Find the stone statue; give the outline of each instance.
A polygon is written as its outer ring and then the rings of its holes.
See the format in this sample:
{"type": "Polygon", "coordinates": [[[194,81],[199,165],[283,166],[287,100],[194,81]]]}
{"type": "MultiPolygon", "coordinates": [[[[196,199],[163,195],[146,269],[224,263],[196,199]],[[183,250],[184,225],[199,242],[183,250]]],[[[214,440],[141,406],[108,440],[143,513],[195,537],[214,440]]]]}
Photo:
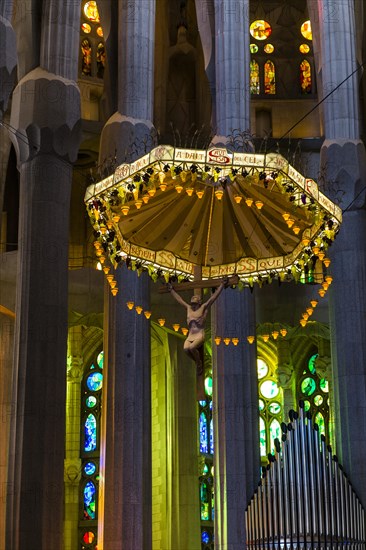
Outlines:
{"type": "Polygon", "coordinates": [[[203,366],[200,351],[205,339],[205,321],[210,307],[219,296],[224,288],[226,288],[228,284],[228,280],[224,280],[208,300],[203,303],[200,297],[195,294],[191,299],[190,304],[187,304],[175,290],[171,284],[168,284],[168,288],[171,294],[176,300],[179,303],[185,307],[187,311],[187,322],[189,331],[184,344],[184,351],[195,361],[197,369],[197,374],[200,375],[203,373],[203,366]]]}

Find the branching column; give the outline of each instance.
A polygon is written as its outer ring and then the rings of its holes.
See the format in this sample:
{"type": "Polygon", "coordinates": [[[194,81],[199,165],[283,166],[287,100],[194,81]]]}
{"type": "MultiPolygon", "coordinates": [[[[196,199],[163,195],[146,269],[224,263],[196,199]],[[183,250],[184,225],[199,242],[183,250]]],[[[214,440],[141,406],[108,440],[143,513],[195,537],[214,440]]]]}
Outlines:
{"type": "Polygon", "coordinates": [[[67,42],[59,34],[58,47],[52,47],[53,33],[42,33],[42,45],[34,34],[34,48],[41,47],[40,67],[34,69],[20,80],[13,95],[11,125],[15,129],[11,136],[17,153],[20,181],[19,244],[17,282],[14,368],[13,373],[13,401],[16,409],[12,421],[9,476],[12,492],[7,508],[7,548],[14,550],[30,550],[52,546],[55,550],[63,548],[65,423],[68,292],[68,253],[69,205],[72,177],[72,164],[76,159],[80,137],[80,94],[74,80],[77,68],[77,53],[66,68],[50,63],[45,52],[53,51],[61,58],[70,48],[77,52],[80,6],[76,2],[65,3],[60,0],[44,0],[42,7],[42,25],[45,30],[50,23],[52,6],[58,6],[58,24],[62,24],[60,14],[68,21],[73,20],[74,32],[67,42]]]}
{"type": "Polygon", "coordinates": [[[243,520],[243,513],[253,493],[259,477],[259,466],[258,390],[257,385],[256,348],[247,343],[246,336],[255,332],[254,298],[247,289],[241,292],[228,289],[223,292],[214,307],[213,336],[230,337],[239,337],[239,346],[219,344],[213,351],[213,409],[215,444],[214,462],[215,466],[215,548],[229,548],[233,550],[240,550],[245,547],[245,524],[243,520]]]}
{"type": "MultiPolygon", "coordinates": [[[[360,192],[366,181],[365,148],[360,139],[360,127],[358,85],[360,76],[359,72],[351,77],[333,94],[326,101],[324,107],[324,117],[325,141],[321,151],[321,158],[326,192],[335,194],[335,199],[341,200],[341,207],[346,210],[340,232],[331,251],[333,283],[330,290],[330,314],[333,372],[335,401],[336,445],[340,460],[365,505],[366,501],[366,463],[364,459],[366,450],[366,345],[365,337],[366,329],[366,249],[365,245],[366,217],[364,208],[365,194],[360,192]]],[[[321,39],[321,51],[323,96],[330,91],[357,69],[354,1],[349,0],[318,0],[318,10],[321,39]]]]}

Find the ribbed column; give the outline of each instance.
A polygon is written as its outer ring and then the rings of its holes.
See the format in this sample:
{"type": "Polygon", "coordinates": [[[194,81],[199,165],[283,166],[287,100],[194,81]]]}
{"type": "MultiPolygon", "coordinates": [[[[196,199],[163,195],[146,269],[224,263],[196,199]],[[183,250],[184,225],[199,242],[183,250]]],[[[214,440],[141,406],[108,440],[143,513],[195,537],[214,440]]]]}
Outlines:
{"type": "Polygon", "coordinates": [[[65,9],[65,0],[43,0],[42,19],[42,36],[41,45],[40,66],[52,73],[57,74],[71,80],[77,80],[78,74],[79,42],[80,38],[80,2],[71,1],[67,3],[67,9],[65,9]]]}
{"type": "Polygon", "coordinates": [[[215,141],[224,141],[234,128],[244,132],[250,125],[249,63],[249,21],[248,17],[249,11],[249,0],[225,0],[215,0],[215,23],[216,81],[216,136],[215,141]]]}
{"type": "Polygon", "coordinates": [[[214,0],[196,0],[196,14],[198,27],[204,56],[205,70],[209,84],[212,104],[212,111],[211,122],[213,127],[215,127],[216,121],[216,84],[215,61],[215,19],[214,0]]]}
{"type": "Polygon", "coordinates": [[[13,406],[11,398],[12,363],[14,331],[14,318],[0,312],[0,403],[1,419],[0,442],[0,550],[7,550],[5,539],[6,517],[6,505],[8,493],[11,493],[11,488],[7,482],[8,460],[9,439],[10,431],[10,421],[13,411],[13,406]]]}
{"type": "Polygon", "coordinates": [[[116,297],[109,296],[105,349],[106,353],[106,378],[103,391],[103,421],[101,449],[101,472],[104,482],[103,500],[104,510],[99,509],[100,515],[98,550],[125,550],[140,549],[149,550],[151,546],[151,396],[150,323],[145,316],[127,308],[126,301],[131,301],[147,310],[149,309],[149,279],[145,274],[139,278],[136,273],[123,267],[116,270],[119,292],[116,297]]]}
{"type": "Polygon", "coordinates": [[[69,328],[67,367],[66,410],[66,428],[65,461],[64,477],[65,485],[65,508],[64,531],[64,550],[73,550],[78,547],[79,542],[78,523],[80,513],[79,510],[79,487],[81,476],[80,441],[80,386],[83,374],[82,341],[83,328],[79,326],[69,328]]]}
{"type": "Polygon", "coordinates": [[[17,47],[15,34],[11,24],[13,8],[13,0],[2,0],[0,7],[0,120],[2,120],[3,113],[5,112],[9,98],[11,92],[15,81],[15,75],[17,60],[17,47]]]}
{"type": "Polygon", "coordinates": [[[342,228],[332,249],[332,275],[334,280],[329,291],[333,372],[335,406],[336,450],[342,464],[364,505],[366,504],[366,466],[365,462],[366,444],[366,344],[365,338],[366,324],[366,251],[364,246],[355,247],[355,243],[364,243],[366,231],[366,212],[358,210],[345,213],[342,228]]]}
{"type": "MultiPolygon", "coordinates": [[[[319,26],[321,45],[322,78],[323,96],[329,93],[358,67],[356,56],[356,41],[354,4],[353,0],[318,0],[319,26]]],[[[360,131],[358,96],[358,88],[360,77],[360,72],[349,79],[323,103],[325,138],[331,140],[335,139],[358,140],[360,131]]]]}
{"type": "Polygon", "coordinates": [[[238,346],[221,344],[213,349],[213,410],[215,441],[214,463],[215,467],[215,549],[228,548],[232,550],[242,550],[245,546],[245,523],[243,519],[243,513],[253,493],[259,477],[259,465],[258,391],[257,386],[256,348],[248,344],[246,336],[253,333],[255,326],[254,298],[247,289],[241,292],[229,289],[223,292],[214,306],[213,317],[213,330],[215,335],[240,338],[238,346]]]}
{"type": "Polygon", "coordinates": [[[119,163],[130,160],[146,153],[151,144],[149,140],[149,135],[152,129],[153,108],[155,22],[155,0],[137,0],[133,2],[126,0],[119,0],[118,31],[118,112],[114,113],[107,122],[102,133],[100,156],[101,162],[110,155],[116,154],[119,163]]]}

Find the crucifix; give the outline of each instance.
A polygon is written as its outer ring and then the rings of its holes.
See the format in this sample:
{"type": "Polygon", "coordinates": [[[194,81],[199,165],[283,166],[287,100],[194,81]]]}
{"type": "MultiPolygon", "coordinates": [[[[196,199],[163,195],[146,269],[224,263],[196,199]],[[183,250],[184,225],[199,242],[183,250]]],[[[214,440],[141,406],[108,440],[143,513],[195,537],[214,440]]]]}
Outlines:
{"type": "Polygon", "coordinates": [[[204,377],[204,355],[205,323],[208,312],[211,306],[221,293],[223,289],[238,282],[238,276],[219,280],[217,279],[201,280],[201,268],[197,267],[195,270],[194,282],[183,283],[173,286],[171,283],[159,290],[159,292],[170,292],[177,302],[187,309],[187,321],[189,332],[184,344],[184,350],[190,358],[194,360],[196,364],[196,378],[197,400],[201,401],[205,400],[204,377]],[[189,290],[194,289],[194,294],[191,299],[190,304],[186,303],[176,291],[189,290]],[[216,290],[206,302],[202,302],[202,288],[214,288],[216,287],[216,290]]]}

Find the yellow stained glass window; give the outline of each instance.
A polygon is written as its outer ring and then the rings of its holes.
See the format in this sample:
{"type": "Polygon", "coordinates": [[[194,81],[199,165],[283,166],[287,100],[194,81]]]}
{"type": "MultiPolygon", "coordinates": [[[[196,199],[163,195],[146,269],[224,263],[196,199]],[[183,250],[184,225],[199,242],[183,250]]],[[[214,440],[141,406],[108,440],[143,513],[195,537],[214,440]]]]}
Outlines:
{"type": "Polygon", "coordinates": [[[309,53],[310,49],[310,46],[307,44],[301,44],[299,48],[300,53],[306,54],[309,53]]]}
{"type": "Polygon", "coordinates": [[[300,67],[300,79],[301,91],[303,94],[307,94],[311,93],[312,89],[312,85],[311,68],[310,63],[305,59],[301,62],[300,67]]]}
{"type": "Polygon", "coordinates": [[[85,38],[82,42],[81,44],[82,64],[82,75],[85,76],[91,76],[92,70],[92,48],[90,43],[88,39],[85,38]]]}
{"type": "Polygon", "coordinates": [[[255,20],[250,26],[250,33],[252,37],[258,40],[266,40],[270,35],[272,31],[271,25],[267,22],[263,20],[255,20]]]}
{"type": "Polygon", "coordinates": [[[273,53],[274,49],[275,49],[273,45],[271,44],[266,44],[264,47],[264,52],[268,54],[269,54],[273,53]]]}
{"type": "Polygon", "coordinates": [[[264,93],[268,95],[272,95],[276,93],[275,71],[275,67],[273,62],[268,60],[265,64],[264,69],[264,93]]]}
{"type": "Polygon", "coordinates": [[[91,0],[87,2],[86,3],[84,7],[84,13],[85,15],[90,21],[98,23],[100,22],[100,18],[98,10],[96,1],[95,0],[91,0]]]}
{"type": "Polygon", "coordinates": [[[89,34],[91,31],[91,26],[87,23],[83,23],[81,27],[83,32],[87,34],[89,34]]]}
{"type": "Polygon", "coordinates": [[[256,95],[260,93],[260,88],[259,71],[259,67],[258,63],[254,60],[253,59],[250,63],[250,93],[256,95]]]}
{"type": "Polygon", "coordinates": [[[312,40],[312,33],[311,24],[310,20],[306,20],[301,26],[301,33],[304,38],[308,40],[312,40]]]}
{"type": "Polygon", "coordinates": [[[97,32],[98,36],[103,37],[103,30],[101,26],[100,25],[97,29],[97,32]]]}

